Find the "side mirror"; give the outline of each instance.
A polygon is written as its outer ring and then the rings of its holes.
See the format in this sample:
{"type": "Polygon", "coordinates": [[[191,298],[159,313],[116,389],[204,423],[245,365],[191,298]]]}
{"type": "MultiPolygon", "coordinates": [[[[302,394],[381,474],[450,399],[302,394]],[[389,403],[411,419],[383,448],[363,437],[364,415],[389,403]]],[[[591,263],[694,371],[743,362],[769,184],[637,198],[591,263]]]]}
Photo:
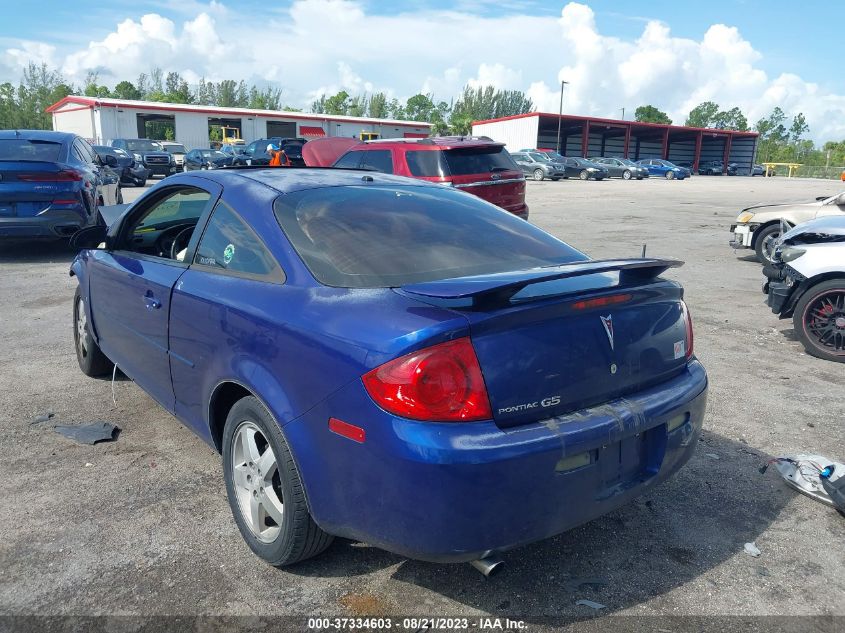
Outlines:
{"type": "Polygon", "coordinates": [[[841,192],[834,200],[834,204],[835,204],[839,206],[845,206],[845,192],[841,192]]]}
{"type": "Polygon", "coordinates": [[[100,245],[106,242],[107,227],[103,225],[96,225],[83,228],[74,233],[70,239],[69,243],[72,248],[81,249],[93,249],[100,248],[100,245]]]}
{"type": "Polygon", "coordinates": [[[116,156],[109,154],[108,153],[105,157],[105,165],[109,167],[117,167],[119,163],[116,156]]]}

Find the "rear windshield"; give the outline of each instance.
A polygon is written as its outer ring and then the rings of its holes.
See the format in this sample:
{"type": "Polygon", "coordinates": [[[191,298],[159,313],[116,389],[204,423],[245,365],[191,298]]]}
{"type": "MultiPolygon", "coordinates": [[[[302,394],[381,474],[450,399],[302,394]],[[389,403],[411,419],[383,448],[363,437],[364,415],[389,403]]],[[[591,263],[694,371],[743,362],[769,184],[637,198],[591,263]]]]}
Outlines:
{"type": "Polygon", "coordinates": [[[411,174],[420,177],[440,177],[483,174],[506,170],[519,170],[511,157],[502,146],[484,146],[440,151],[436,150],[410,150],[406,152],[406,159],[411,174]]]}
{"type": "Polygon", "coordinates": [[[317,280],[327,286],[353,288],[394,287],[412,283],[549,266],[586,259],[583,254],[536,227],[472,195],[446,188],[432,187],[365,185],[304,190],[279,197],[274,206],[276,217],[289,240],[317,280]]]}
{"type": "Polygon", "coordinates": [[[55,162],[59,160],[62,144],[57,142],[36,140],[16,139],[4,139],[0,141],[0,160],[7,161],[40,161],[55,162]]]}

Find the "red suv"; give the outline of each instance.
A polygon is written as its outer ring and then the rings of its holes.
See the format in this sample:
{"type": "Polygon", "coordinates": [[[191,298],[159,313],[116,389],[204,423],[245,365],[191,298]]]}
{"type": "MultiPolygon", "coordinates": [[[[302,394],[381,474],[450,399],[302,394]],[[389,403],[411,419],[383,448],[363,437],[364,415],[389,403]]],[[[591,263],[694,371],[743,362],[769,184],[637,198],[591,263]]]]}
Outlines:
{"type": "MultiPolygon", "coordinates": [[[[355,143],[332,164],[336,168],[368,169],[440,183],[470,192],[524,219],[528,219],[528,208],[525,202],[525,180],[522,172],[505,149],[504,144],[495,142],[486,137],[435,137],[420,139],[387,139],[355,143]]],[[[307,144],[318,150],[317,144],[336,139],[321,139],[307,144]]],[[[312,165],[318,161],[309,161],[306,152],[306,163],[312,165]]]]}

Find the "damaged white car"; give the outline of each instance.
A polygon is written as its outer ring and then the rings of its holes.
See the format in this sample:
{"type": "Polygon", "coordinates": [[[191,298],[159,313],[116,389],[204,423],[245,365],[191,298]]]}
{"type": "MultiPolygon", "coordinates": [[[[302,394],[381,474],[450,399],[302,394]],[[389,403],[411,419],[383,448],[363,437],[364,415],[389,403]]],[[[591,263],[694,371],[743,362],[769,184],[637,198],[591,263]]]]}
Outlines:
{"type": "Polygon", "coordinates": [[[771,263],[774,243],[781,235],[781,219],[792,227],[819,217],[834,216],[845,216],[845,191],[834,196],[818,198],[813,202],[776,205],[760,205],[743,209],[730,229],[733,236],[730,245],[735,249],[746,248],[755,250],[757,258],[763,264],[771,263]]]}
{"type": "Polygon", "coordinates": [[[767,279],[762,290],[769,295],[767,303],[780,318],[793,318],[795,332],[809,354],[820,358],[845,363],[845,215],[815,219],[785,232],[774,244],[771,264],[765,266],[763,272],[767,279]]]}

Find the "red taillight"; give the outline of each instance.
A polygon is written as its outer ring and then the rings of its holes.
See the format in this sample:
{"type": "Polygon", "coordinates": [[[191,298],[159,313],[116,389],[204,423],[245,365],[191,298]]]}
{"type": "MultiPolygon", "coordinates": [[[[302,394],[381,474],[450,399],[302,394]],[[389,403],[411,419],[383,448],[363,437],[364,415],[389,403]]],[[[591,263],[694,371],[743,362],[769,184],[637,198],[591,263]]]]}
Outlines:
{"type": "Polygon", "coordinates": [[[681,307],[686,329],[686,357],[688,361],[693,356],[694,350],[694,337],[691,316],[688,308],[685,302],[681,301],[681,307]]]}
{"type": "Polygon", "coordinates": [[[631,294],[620,294],[579,301],[572,304],[572,308],[579,310],[601,307],[623,303],[631,300],[632,296],[631,294]]]}
{"type": "Polygon", "coordinates": [[[370,371],[362,377],[365,388],[376,403],[385,410],[399,416],[416,420],[449,422],[454,421],[475,421],[493,418],[480,366],[470,339],[465,337],[416,351],[393,360],[370,371]]]}
{"type": "Polygon", "coordinates": [[[79,203],[79,200],[73,199],[54,199],[52,202],[53,205],[74,205],[79,203]]]}
{"type": "Polygon", "coordinates": [[[28,182],[77,182],[82,181],[82,174],[75,170],[68,169],[55,172],[38,172],[17,174],[18,180],[28,182]]]}

